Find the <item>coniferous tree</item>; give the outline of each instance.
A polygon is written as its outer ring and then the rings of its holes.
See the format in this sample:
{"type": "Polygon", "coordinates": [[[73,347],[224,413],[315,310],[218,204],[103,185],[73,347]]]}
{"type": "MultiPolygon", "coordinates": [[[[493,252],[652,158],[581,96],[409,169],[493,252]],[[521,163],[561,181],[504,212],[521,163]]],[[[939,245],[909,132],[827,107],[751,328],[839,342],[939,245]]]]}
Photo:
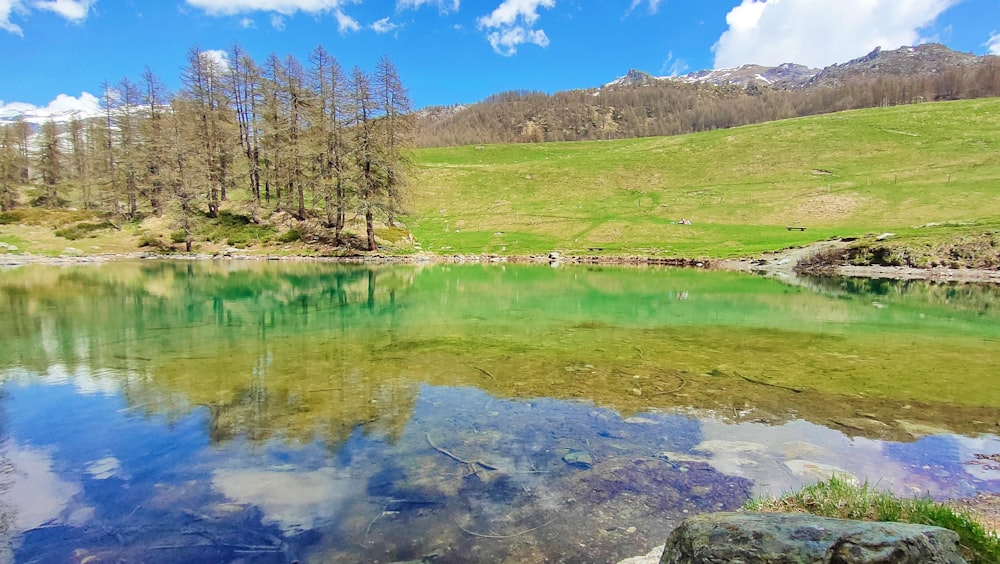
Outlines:
{"type": "Polygon", "coordinates": [[[49,120],[42,124],[40,132],[40,143],[37,160],[36,167],[44,189],[43,201],[47,207],[59,207],[58,187],[63,175],[63,166],[62,161],[63,155],[57,126],[53,121],[49,120]]]}
{"type": "Polygon", "coordinates": [[[114,121],[116,130],[118,162],[117,173],[121,177],[117,184],[122,187],[125,204],[122,215],[127,219],[135,219],[138,214],[139,182],[143,166],[140,145],[140,136],[139,113],[142,109],[141,104],[141,97],[138,87],[125,77],[120,82],[117,90],[119,102],[114,121]]]}
{"type": "Polygon", "coordinates": [[[307,219],[305,196],[307,181],[304,172],[304,163],[306,150],[304,133],[307,128],[306,115],[307,108],[310,104],[304,82],[304,71],[300,64],[294,57],[288,56],[284,65],[285,71],[286,104],[288,131],[287,144],[289,168],[287,178],[288,195],[293,198],[292,205],[297,211],[296,217],[300,220],[307,219]]]}
{"type": "Polygon", "coordinates": [[[405,149],[409,146],[414,127],[412,115],[412,104],[398,74],[396,67],[387,56],[383,56],[377,63],[374,76],[374,87],[384,115],[380,121],[381,137],[380,146],[385,177],[386,205],[387,222],[390,227],[394,226],[396,214],[400,209],[404,191],[404,184],[408,162],[405,149]]]}
{"type": "Polygon", "coordinates": [[[197,129],[187,140],[199,144],[206,164],[200,172],[206,175],[204,182],[206,190],[209,217],[219,217],[220,203],[226,199],[227,186],[230,179],[228,174],[231,157],[227,140],[227,127],[231,122],[228,103],[222,81],[225,72],[221,63],[210,54],[196,48],[189,51],[187,67],[182,72],[182,82],[184,86],[180,96],[188,103],[184,106],[193,111],[197,129]]]}
{"type": "Polygon", "coordinates": [[[284,68],[277,56],[273,54],[267,58],[261,78],[261,94],[262,98],[261,117],[261,168],[264,184],[264,198],[267,203],[271,203],[272,193],[275,200],[275,211],[282,211],[282,185],[284,174],[287,139],[286,113],[284,109],[284,68]]]}
{"type": "Polygon", "coordinates": [[[234,45],[231,54],[229,88],[239,132],[239,142],[246,161],[251,213],[253,223],[261,223],[261,184],[260,121],[259,110],[262,92],[259,66],[238,45],[234,45]]]}
{"type": "Polygon", "coordinates": [[[79,188],[81,205],[85,209],[90,209],[93,205],[90,187],[91,183],[90,172],[90,154],[87,147],[86,130],[86,123],[81,119],[74,117],[67,123],[67,135],[70,145],[68,173],[68,178],[72,179],[75,184],[79,188]]]}
{"type": "Polygon", "coordinates": [[[280,59],[273,55],[261,66],[236,45],[229,60],[192,48],[182,75],[183,89],[173,96],[147,67],[138,85],[126,77],[115,84],[101,84],[101,117],[73,118],[65,126],[47,122],[35,139],[24,121],[0,127],[0,210],[16,206],[19,187],[35,181],[42,189],[38,201],[54,207],[73,197],[85,208],[133,219],[148,213],[169,216],[190,249],[200,216],[218,217],[236,178],[244,178],[251,221],[262,223],[268,210],[291,212],[286,221],[323,217],[337,244],[342,244],[350,212],[364,217],[368,249],[376,250],[375,226],[380,220],[392,224],[403,206],[407,159],[414,126],[411,104],[393,63],[384,56],[370,76],[358,68],[347,78],[336,59],[321,46],[310,55],[308,71],[292,56],[280,59]]]}
{"type": "Polygon", "coordinates": [[[0,126],[0,211],[10,211],[18,205],[18,187],[21,183],[21,154],[17,145],[15,128],[10,125],[0,126]]]}
{"type": "Polygon", "coordinates": [[[320,45],[311,55],[314,104],[310,115],[317,145],[319,149],[317,182],[323,199],[327,228],[334,228],[336,244],[341,244],[346,220],[348,188],[348,165],[345,129],[349,114],[346,81],[339,63],[320,45]]]}
{"type": "Polygon", "coordinates": [[[115,215],[121,215],[122,210],[121,205],[117,156],[117,151],[114,132],[116,111],[119,104],[118,94],[106,80],[102,85],[102,97],[101,101],[104,109],[103,130],[95,130],[94,135],[101,141],[100,156],[100,178],[103,188],[101,200],[105,203],[105,209],[109,210],[115,215]]]}
{"type": "Polygon", "coordinates": [[[374,214],[381,208],[379,200],[384,186],[384,176],[379,164],[377,138],[375,128],[378,108],[371,85],[370,77],[358,67],[353,67],[351,87],[354,116],[351,126],[353,133],[353,151],[356,169],[357,203],[359,212],[365,216],[367,251],[377,251],[377,244],[374,231],[374,214]]]}
{"type": "Polygon", "coordinates": [[[168,184],[170,160],[168,155],[169,151],[170,137],[166,129],[171,110],[169,106],[169,92],[160,79],[147,67],[143,74],[143,86],[142,103],[144,107],[143,118],[140,123],[140,130],[142,141],[141,151],[142,173],[145,191],[154,216],[159,217],[163,215],[169,193],[168,184]]]}

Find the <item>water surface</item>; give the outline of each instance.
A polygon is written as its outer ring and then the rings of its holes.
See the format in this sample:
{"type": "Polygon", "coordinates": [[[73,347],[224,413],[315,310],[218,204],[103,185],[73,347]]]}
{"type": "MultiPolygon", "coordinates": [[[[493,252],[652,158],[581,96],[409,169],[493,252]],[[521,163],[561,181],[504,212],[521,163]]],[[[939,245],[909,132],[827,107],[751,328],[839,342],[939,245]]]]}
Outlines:
{"type": "Polygon", "coordinates": [[[1000,491],[1000,468],[986,457],[999,453],[1000,290],[994,287],[836,279],[807,280],[798,285],[743,275],[685,270],[467,266],[366,267],[310,263],[148,262],[71,267],[31,266],[0,272],[0,364],[4,473],[0,524],[10,540],[7,557],[16,561],[430,561],[612,561],[649,551],[686,515],[738,507],[748,496],[787,490],[835,472],[900,492],[945,498],[1000,491]]]}

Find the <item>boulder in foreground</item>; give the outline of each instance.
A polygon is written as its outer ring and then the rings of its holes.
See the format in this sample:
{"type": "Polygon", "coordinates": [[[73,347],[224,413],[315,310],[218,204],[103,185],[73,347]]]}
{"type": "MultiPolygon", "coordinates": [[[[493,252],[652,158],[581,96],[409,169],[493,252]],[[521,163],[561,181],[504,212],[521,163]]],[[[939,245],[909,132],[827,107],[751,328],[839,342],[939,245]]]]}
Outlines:
{"type": "Polygon", "coordinates": [[[684,521],[669,537],[660,564],[706,564],[739,563],[781,564],[790,563],[875,564],[949,564],[965,562],[958,550],[959,537],[955,532],[938,527],[899,523],[855,521],[821,517],[805,514],[771,513],[715,513],[692,517],[684,521]]]}

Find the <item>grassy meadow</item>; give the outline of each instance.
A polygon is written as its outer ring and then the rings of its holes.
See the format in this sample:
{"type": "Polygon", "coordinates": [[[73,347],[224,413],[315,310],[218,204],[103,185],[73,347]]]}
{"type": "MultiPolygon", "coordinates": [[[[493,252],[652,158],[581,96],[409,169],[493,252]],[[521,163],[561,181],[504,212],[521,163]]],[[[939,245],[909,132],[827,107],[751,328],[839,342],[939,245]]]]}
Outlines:
{"type": "Polygon", "coordinates": [[[592,142],[471,146],[417,150],[407,224],[424,250],[443,254],[462,253],[530,254],[554,250],[566,253],[679,257],[726,257],[749,256],[835,237],[857,237],[893,232],[898,239],[935,240],[1000,229],[1000,100],[995,98],[853,111],[673,137],[592,142]],[[806,227],[806,231],[787,231],[786,226],[806,227]]]}

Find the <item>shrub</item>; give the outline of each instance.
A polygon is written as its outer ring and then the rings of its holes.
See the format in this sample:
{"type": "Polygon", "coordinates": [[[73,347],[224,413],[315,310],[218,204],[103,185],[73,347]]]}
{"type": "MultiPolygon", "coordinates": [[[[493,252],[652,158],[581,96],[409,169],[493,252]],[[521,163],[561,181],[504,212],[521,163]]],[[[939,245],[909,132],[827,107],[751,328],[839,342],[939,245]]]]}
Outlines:
{"type": "Polygon", "coordinates": [[[112,227],[108,222],[96,223],[88,223],[84,222],[69,226],[55,231],[55,235],[70,240],[75,240],[87,237],[94,237],[93,231],[105,229],[112,227]]]}
{"type": "Polygon", "coordinates": [[[156,236],[152,234],[148,233],[143,233],[140,237],[138,243],[138,247],[143,248],[148,247],[152,247],[161,248],[163,245],[161,240],[156,236]]]}
{"type": "Polygon", "coordinates": [[[0,213],[0,225],[6,225],[18,223],[22,222],[25,216],[25,212],[22,210],[12,210],[6,212],[0,213]]]}
{"type": "Polygon", "coordinates": [[[290,229],[290,230],[278,236],[278,241],[282,243],[290,243],[298,241],[302,239],[303,233],[298,229],[290,229]]]}

